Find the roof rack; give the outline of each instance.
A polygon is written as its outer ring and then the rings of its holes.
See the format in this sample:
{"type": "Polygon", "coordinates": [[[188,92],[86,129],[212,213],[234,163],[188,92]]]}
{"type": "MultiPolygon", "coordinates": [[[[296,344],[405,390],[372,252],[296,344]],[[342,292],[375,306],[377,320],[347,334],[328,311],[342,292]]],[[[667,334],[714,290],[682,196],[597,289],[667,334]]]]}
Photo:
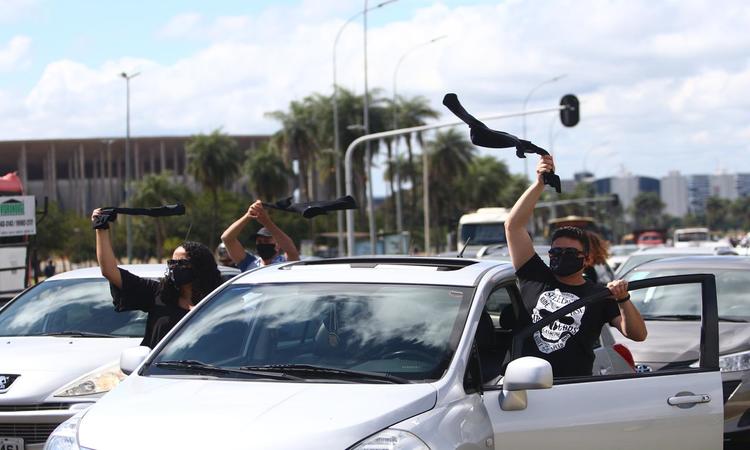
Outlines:
{"type": "Polygon", "coordinates": [[[373,268],[379,265],[403,265],[412,266],[435,267],[440,271],[458,270],[477,263],[477,261],[466,259],[432,258],[434,257],[365,257],[335,258],[306,261],[300,261],[285,265],[280,269],[289,269],[295,266],[318,266],[338,264],[348,264],[353,268],[373,268]]]}

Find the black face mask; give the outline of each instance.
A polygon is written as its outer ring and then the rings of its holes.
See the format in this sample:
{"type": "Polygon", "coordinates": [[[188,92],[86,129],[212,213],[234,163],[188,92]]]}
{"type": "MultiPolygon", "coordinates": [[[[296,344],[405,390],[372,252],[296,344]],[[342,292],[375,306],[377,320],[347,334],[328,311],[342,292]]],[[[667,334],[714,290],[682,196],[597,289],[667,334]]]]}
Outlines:
{"type": "Polygon", "coordinates": [[[256,250],[260,258],[264,260],[268,260],[272,258],[276,255],[276,244],[256,244],[256,250]]]}
{"type": "Polygon", "coordinates": [[[570,253],[563,253],[559,255],[550,255],[550,268],[555,275],[562,276],[569,276],[583,269],[584,263],[584,258],[570,253]]]}
{"type": "Polygon", "coordinates": [[[191,267],[184,267],[178,266],[176,267],[170,267],[168,270],[167,276],[178,288],[183,285],[190,283],[195,279],[195,273],[191,267]]]}

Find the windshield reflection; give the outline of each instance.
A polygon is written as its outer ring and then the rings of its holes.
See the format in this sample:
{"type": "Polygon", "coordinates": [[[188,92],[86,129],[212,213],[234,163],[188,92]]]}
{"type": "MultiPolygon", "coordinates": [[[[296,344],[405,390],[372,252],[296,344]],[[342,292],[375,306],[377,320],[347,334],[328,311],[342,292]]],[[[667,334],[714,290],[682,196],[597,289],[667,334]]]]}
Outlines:
{"type": "MultiPolygon", "coordinates": [[[[167,344],[154,361],[189,360],[226,367],[302,364],[396,375],[411,380],[437,379],[441,376],[454,352],[471,298],[471,289],[437,286],[366,284],[306,284],[248,285],[230,287],[202,307],[167,344]]],[[[148,373],[164,373],[152,365],[148,373]]]]}
{"type": "Polygon", "coordinates": [[[23,294],[0,312],[0,336],[33,336],[61,334],[73,332],[94,333],[125,337],[142,337],[145,330],[145,313],[137,311],[115,313],[108,283],[102,279],[79,279],[70,280],[46,281],[23,294]]]}

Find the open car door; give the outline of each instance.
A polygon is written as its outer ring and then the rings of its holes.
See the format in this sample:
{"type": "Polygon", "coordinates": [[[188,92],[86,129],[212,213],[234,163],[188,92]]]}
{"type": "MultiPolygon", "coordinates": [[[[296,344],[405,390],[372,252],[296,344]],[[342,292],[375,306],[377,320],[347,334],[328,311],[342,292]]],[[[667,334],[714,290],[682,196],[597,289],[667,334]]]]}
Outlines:
{"type": "Polygon", "coordinates": [[[672,286],[686,284],[700,284],[702,298],[701,343],[699,364],[647,373],[626,373],[552,379],[550,370],[547,382],[533,382],[531,374],[540,367],[547,370],[550,364],[540,359],[527,357],[520,360],[524,340],[532,337],[533,333],[580,308],[610,296],[607,291],[572,302],[515,334],[511,359],[503,380],[497,386],[485,387],[483,400],[493,427],[495,449],[576,449],[654,449],[677,448],[684,450],[722,449],[723,418],[722,387],[718,359],[718,320],[715,279],[710,273],[656,278],[636,281],[629,284],[630,291],[660,286],[672,286]],[[535,364],[522,367],[528,360],[535,364]],[[516,368],[527,370],[512,372],[516,368]],[[523,377],[529,377],[528,384],[523,377]]]}

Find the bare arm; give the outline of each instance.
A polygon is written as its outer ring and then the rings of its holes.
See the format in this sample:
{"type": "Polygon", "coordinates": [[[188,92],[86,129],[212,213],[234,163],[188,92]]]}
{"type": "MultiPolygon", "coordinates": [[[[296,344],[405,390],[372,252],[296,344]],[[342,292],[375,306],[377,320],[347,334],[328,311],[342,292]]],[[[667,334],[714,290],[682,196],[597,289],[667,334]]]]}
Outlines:
{"type": "Polygon", "coordinates": [[[300,257],[299,252],[291,238],[273,222],[268,214],[263,207],[261,201],[257,200],[250,208],[249,215],[270,231],[279,248],[286,253],[288,261],[299,261],[300,257]]]}
{"type": "MultiPolygon", "coordinates": [[[[118,288],[122,288],[122,280],[120,272],[117,265],[117,260],[114,254],[111,242],[109,229],[96,229],[96,254],[102,275],[115,286],[118,288]]],[[[92,212],[92,223],[100,213],[98,208],[92,212]]]]}
{"type": "Polygon", "coordinates": [[[249,214],[249,210],[244,215],[233,223],[222,233],[221,238],[227,249],[228,254],[234,263],[238,264],[245,259],[246,255],[244,247],[241,243],[238,238],[239,235],[245,227],[252,219],[249,214]]]}
{"type": "Polygon", "coordinates": [[[554,164],[551,156],[543,156],[537,166],[537,179],[522,195],[517,201],[513,207],[508,218],[505,223],[506,236],[512,264],[517,271],[520,268],[534,256],[535,252],[533,242],[526,229],[526,226],[533,213],[535,206],[544,190],[544,185],[542,177],[542,173],[554,170],[554,164]]]}
{"type": "MultiPolygon", "coordinates": [[[[610,325],[618,329],[623,336],[635,341],[644,341],[647,336],[647,329],[644,321],[637,308],[629,301],[618,302],[618,307],[621,314],[610,321],[610,325]]],[[[623,280],[615,280],[607,284],[607,286],[618,301],[630,297],[627,288],[627,282],[623,280]]]]}

